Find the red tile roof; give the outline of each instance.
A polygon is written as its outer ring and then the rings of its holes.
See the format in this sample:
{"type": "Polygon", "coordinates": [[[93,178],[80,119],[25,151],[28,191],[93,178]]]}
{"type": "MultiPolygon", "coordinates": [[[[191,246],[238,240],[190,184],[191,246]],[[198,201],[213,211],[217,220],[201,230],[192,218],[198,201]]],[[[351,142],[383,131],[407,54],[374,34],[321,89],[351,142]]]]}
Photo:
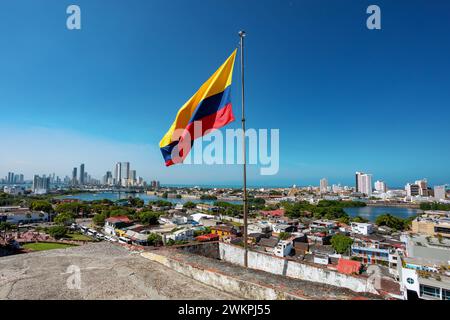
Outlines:
{"type": "Polygon", "coordinates": [[[340,273],[349,274],[355,274],[353,273],[359,274],[359,272],[361,268],[361,263],[357,261],[349,260],[341,258],[340,258],[338,262],[337,268],[340,273]]]}
{"type": "Polygon", "coordinates": [[[276,209],[278,210],[264,211],[260,211],[261,214],[265,216],[277,216],[279,217],[284,216],[284,212],[285,213],[284,209],[276,209]]]}
{"type": "Polygon", "coordinates": [[[104,220],[110,223],[115,223],[120,222],[127,223],[131,223],[131,220],[126,216],[114,216],[116,217],[111,217],[104,220]]]}
{"type": "Polygon", "coordinates": [[[196,238],[196,240],[201,241],[212,241],[220,239],[218,238],[220,237],[216,234],[208,234],[204,235],[201,235],[196,238]]]}

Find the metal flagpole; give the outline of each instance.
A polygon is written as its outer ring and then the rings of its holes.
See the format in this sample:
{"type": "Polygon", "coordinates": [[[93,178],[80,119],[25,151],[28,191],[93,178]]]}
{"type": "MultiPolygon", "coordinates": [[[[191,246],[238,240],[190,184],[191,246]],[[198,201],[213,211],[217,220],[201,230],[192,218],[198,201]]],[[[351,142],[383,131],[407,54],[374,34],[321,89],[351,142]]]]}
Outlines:
{"type": "Polygon", "coordinates": [[[244,83],[244,43],[245,31],[239,31],[240,41],[240,49],[241,71],[241,77],[242,99],[242,119],[243,141],[243,197],[244,231],[243,229],[244,235],[243,237],[244,241],[244,252],[245,250],[244,259],[244,266],[248,268],[248,246],[247,227],[248,205],[247,191],[246,180],[246,148],[245,125],[245,116],[244,83]]]}

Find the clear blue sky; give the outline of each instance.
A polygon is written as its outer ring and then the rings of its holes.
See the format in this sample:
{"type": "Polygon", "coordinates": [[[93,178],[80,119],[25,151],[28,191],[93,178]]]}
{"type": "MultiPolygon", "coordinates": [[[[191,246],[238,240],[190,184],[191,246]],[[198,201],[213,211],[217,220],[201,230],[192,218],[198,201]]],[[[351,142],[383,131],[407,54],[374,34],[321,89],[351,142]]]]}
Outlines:
{"type": "MultiPolygon", "coordinates": [[[[331,183],[354,184],[354,171],[365,171],[395,187],[425,177],[433,184],[450,183],[450,58],[450,1],[369,1],[229,0],[225,1],[179,0],[110,0],[16,0],[0,3],[0,96],[1,134],[0,177],[9,171],[22,172],[29,178],[35,173],[70,174],[71,168],[84,162],[88,171],[99,178],[118,161],[128,161],[145,179],[159,179],[163,183],[233,184],[241,181],[241,168],[237,166],[176,166],[165,168],[158,147],[159,141],[170,125],[178,109],[225,59],[238,44],[237,30],[247,30],[246,94],[248,126],[254,128],[279,128],[281,137],[280,172],[275,177],[259,176],[255,167],[250,168],[249,184],[288,185],[317,185],[320,178],[327,177],[331,183]],[[69,31],[66,27],[66,9],[69,4],[80,5],[82,13],[82,31],[69,31]],[[380,5],[382,13],[382,30],[369,31],[366,27],[366,7],[371,4],[380,5]]],[[[238,72],[235,72],[232,92],[235,114],[239,116],[238,72]]],[[[230,126],[237,127],[241,124],[237,121],[230,126]]]]}

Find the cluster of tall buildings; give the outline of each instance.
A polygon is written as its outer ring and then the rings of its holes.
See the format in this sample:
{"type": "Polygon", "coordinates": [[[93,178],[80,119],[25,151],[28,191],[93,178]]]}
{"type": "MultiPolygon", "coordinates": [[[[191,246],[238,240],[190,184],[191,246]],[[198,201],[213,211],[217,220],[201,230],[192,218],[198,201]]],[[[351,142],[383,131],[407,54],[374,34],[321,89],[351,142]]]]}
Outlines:
{"type": "MultiPolygon", "coordinates": [[[[361,172],[355,172],[355,187],[354,191],[368,197],[374,196],[375,197],[381,198],[393,196],[398,197],[406,197],[417,202],[421,197],[423,201],[428,201],[431,199],[439,201],[447,199],[447,185],[435,186],[433,188],[429,187],[426,179],[417,180],[413,183],[407,183],[404,190],[388,190],[387,184],[381,180],[377,180],[372,186],[372,174],[361,172]]],[[[339,193],[346,189],[338,185],[334,185],[330,188],[328,185],[328,181],[325,177],[320,180],[320,186],[319,188],[321,193],[326,193],[331,191],[334,193],[339,193]]]]}
{"type": "Polygon", "coordinates": [[[101,182],[96,179],[92,178],[85,170],[85,165],[81,164],[79,168],[79,172],[77,167],[74,167],[72,171],[72,176],[70,180],[70,184],[73,186],[95,185],[99,185],[100,183],[101,182]]]}
{"type": "Polygon", "coordinates": [[[131,170],[129,162],[117,162],[112,173],[111,171],[107,171],[103,178],[102,182],[104,185],[115,186],[127,187],[136,186],[146,186],[143,178],[137,176],[136,170],[131,170]]]}
{"type": "Polygon", "coordinates": [[[25,183],[23,174],[16,174],[12,172],[8,172],[8,175],[1,179],[1,183],[4,184],[12,185],[13,184],[23,184],[25,183]]]}
{"type": "Polygon", "coordinates": [[[50,189],[50,182],[51,178],[44,175],[42,177],[38,175],[34,175],[32,187],[32,190],[34,194],[47,194],[50,189]]]}

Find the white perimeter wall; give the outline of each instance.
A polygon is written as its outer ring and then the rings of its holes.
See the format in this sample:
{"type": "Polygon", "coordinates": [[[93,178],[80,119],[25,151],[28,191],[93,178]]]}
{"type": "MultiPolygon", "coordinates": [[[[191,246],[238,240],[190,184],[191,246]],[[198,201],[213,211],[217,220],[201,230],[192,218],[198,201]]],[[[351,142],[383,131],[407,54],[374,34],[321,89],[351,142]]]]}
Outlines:
{"type": "MultiPolygon", "coordinates": [[[[365,277],[342,274],[336,271],[318,267],[313,265],[292,261],[267,254],[253,251],[248,251],[248,265],[250,268],[298,279],[326,284],[349,289],[356,292],[366,292],[378,294],[372,282],[365,277]]],[[[240,265],[244,265],[244,249],[241,247],[221,242],[219,242],[219,249],[220,259],[232,263],[240,265]]]]}

